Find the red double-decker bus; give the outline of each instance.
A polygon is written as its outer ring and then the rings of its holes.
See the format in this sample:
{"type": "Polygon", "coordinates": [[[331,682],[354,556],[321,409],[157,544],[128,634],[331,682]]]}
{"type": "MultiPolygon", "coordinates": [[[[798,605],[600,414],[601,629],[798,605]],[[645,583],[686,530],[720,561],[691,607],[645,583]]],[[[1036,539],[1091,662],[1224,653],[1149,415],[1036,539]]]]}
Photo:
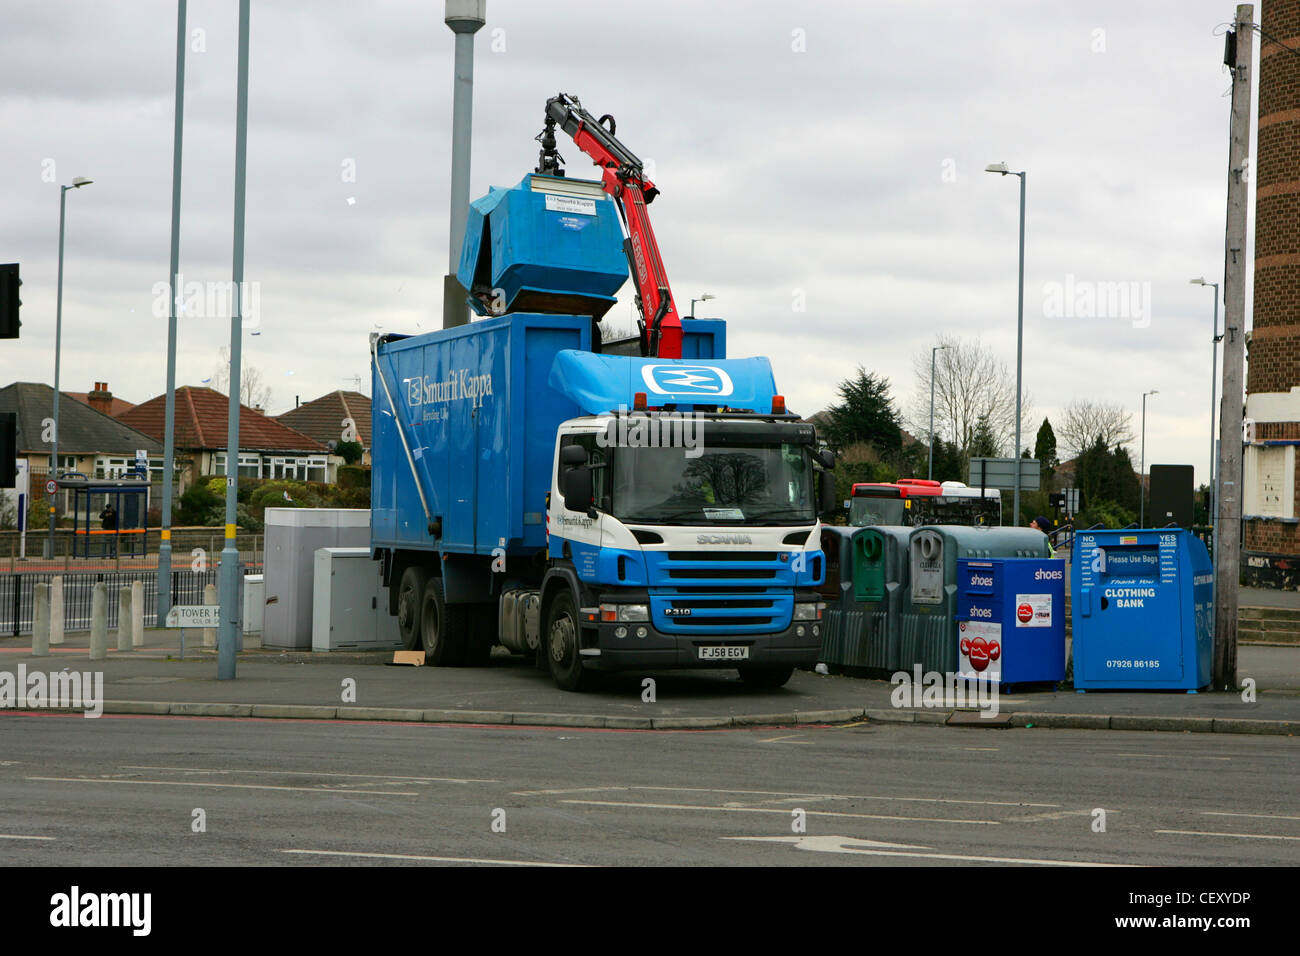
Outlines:
{"type": "Polygon", "coordinates": [[[960,482],[942,482],[924,479],[901,479],[892,483],[858,483],[853,485],[849,516],[850,525],[859,527],[876,525],[911,526],[942,524],[977,526],[1001,525],[1001,496],[998,490],[973,488],[960,482]]]}

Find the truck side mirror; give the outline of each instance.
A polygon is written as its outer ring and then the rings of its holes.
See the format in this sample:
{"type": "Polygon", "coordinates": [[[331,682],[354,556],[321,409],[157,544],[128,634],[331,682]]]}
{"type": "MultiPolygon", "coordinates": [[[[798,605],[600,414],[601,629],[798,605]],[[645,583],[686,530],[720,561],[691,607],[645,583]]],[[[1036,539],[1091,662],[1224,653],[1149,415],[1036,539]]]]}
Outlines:
{"type": "Polygon", "coordinates": [[[571,444],[561,448],[560,455],[560,464],[567,467],[578,467],[586,464],[588,460],[587,451],[581,445],[571,444]]]}
{"type": "Polygon", "coordinates": [[[820,513],[828,513],[835,510],[837,501],[835,476],[829,471],[821,471],[820,476],[820,513]]]}
{"type": "Polygon", "coordinates": [[[587,514],[592,508],[594,495],[592,474],[589,468],[582,466],[567,469],[563,474],[563,484],[562,491],[566,509],[587,514]]]}
{"type": "Polygon", "coordinates": [[[831,470],[835,468],[835,454],[828,449],[821,449],[818,453],[819,460],[824,469],[831,470]]]}

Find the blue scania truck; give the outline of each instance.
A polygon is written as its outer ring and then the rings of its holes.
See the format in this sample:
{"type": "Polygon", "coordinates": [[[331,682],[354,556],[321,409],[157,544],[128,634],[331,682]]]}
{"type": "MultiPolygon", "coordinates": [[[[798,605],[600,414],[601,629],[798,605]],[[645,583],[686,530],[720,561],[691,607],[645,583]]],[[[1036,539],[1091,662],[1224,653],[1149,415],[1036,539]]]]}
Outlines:
{"type": "Polygon", "coordinates": [[[534,659],[563,689],[580,690],[600,671],[735,667],[746,682],[775,687],[818,659],[824,606],[817,590],[825,574],[818,515],[834,503],[830,453],[818,450],[814,426],[787,411],[765,358],[727,359],[724,322],[679,317],[644,207],[659,193],[634,155],[613,136],[613,117],[593,118],[573,96],[548,100],[538,169],[512,189],[495,189],[471,205],[457,277],[479,321],[417,336],[372,335],[372,545],[404,643],[434,665],[483,664],[496,644],[534,659]],[[602,342],[598,323],[631,273],[642,335],[611,346],[602,342]],[[557,127],[570,135],[601,170],[599,182],[567,178],[554,144],[557,127]],[[611,353],[636,341],[640,355],[611,353]]]}
{"type": "Polygon", "coordinates": [[[725,328],[719,320],[684,322],[683,352],[692,357],[668,360],[591,352],[591,316],[513,313],[418,336],[373,335],[372,541],[406,648],[424,649],[428,664],[484,664],[496,644],[537,659],[562,689],[581,690],[596,671],[708,667],[737,668],[748,683],[783,685],[795,667],[815,665],[820,648],[824,567],[818,515],[830,495],[813,426],[785,411],[766,358],[724,359],[725,328]]]}

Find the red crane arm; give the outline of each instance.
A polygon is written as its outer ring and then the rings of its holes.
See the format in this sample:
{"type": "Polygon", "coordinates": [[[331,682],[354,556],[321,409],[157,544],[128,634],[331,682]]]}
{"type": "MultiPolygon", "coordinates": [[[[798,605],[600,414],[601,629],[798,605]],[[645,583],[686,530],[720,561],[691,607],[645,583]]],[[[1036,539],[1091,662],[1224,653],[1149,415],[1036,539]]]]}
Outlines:
{"type": "Polygon", "coordinates": [[[618,202],[628,234],[623,246],[637,293],[643,355],[679,359],[682,354],[682,333],[681,320],[673,300],[667,276],[646,208],[660,191],[644,176],[643,163],[614,136],[615,123],[611,116],[592,117],[574,96],[560,94],[547,101],[545,129],[538,138],[543,147],[537,173],[562,176],[561,159],[555,148],[554,127],[559,125],[601,170],[601,180],[605,191],[618,202]]]}

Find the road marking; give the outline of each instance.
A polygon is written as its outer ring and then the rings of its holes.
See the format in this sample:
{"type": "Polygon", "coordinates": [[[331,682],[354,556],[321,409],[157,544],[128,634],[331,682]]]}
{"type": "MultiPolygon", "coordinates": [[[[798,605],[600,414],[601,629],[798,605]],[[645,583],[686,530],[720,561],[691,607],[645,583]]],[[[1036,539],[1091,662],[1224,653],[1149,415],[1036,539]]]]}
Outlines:
{"type": "Polygon", "coordinates": [[[203,768],[193,768],[127,765],[122,768],[128,770],[151,770],[225,774],[229,773],[248,774],[262,774],[312,776],[329,776],[373,779],[377,778],[418,782],[479,783],[500,783],[498,779],[463,778],[423,777],[403,776],[382,773],[366,774],[334,772],[239,769],[223,770],[203,768]]]}
{"type": "Polygon", "coordinates": [[[1289,820],[1300,820],[1300,816],[1295,816],[1264,814],[1256,814],[1236,812],[1218,811],[1201,811],[1202,815],[1210,815],[1221,816],[1289,820]]]}
{"type": "MultiPolygon", "coordinates": [[[[789,817],[791,810],[757,807],[695,805],[586,800],[561,800],[567,804],[644,809],[660,809],[723,812],[780,814],[789,817]]],[[[1000,825],[1000,821],[937,818],[924,818],[829,811],[807,810],[807,816],[818,816],[914,822],[947,823],[969,825],[1000,825]]]]}
{"type": "Polygon", "coordinates": [[[967,751],[986,752],[997,752],[1000,748],[990,747],[967,747],[962,748],[967,751]]]}
{"type": "Polygon", "coordinates": [[[563,868],[585,866],[581,864],[478,858],[466,858],[424,855],[392,854],[372,852],[335,851],[302,849],[284,849],[279,852],[294,854],[307,855],[338,856],[356,858],[364,858],[452,863],[461,863],[504,866],[555,867],[563,868]]]}
{"type": "Polygon", "coordinates": [[[515,791],[510,795],[519,796],[558,795],[588,793],[611,792],[626,792],[633,788],[622,786],[607,786],[603,787],[569,788],[523,791],[515,791]]]}
{"type": "Polygon", "coordinates": [[[789,735],[763,739],[757,742],[764,743],[787,742],[801,744],[811,744],[813,741],[800,740],[796,738],[803,736],[800,734],[795,735],[789,735]]]}
{"type": "Polygon", "coordinates": [[[1085,861],[1072,861],[1032,858],[1019,858],[916,852],[878,848],[873,842],[835,836],[785,836],[779,837],[722,837],[728,840],[787,844],[801,850],[895,857],[912,857],[941,860],[1058,866],[1101,867],[1122,867],[1134,865],[1126,863],[1108,863],[1085,861]]]}
{"type": "MultiPolygon", "coordinates": [[[[1014,817],[1011,821],[1020,823],[1062,819],[1073,817],[1091,815],[1092,811],[1084,809],[1085,810],[1069,810],[1036,814],[1014,817]]],[[[1107,811],[1112,814],[1117,811],[1107,811]]]]}
{"type": "Polygon", "coordinates": [[[54,841],[56,838],[48,836],[21,835],[16,835],[0,834],[0,839],[17,840],[48,841],[54,841]]]}
{"type": "Polygon", "coordinates": [[[770,791],[658,786],[631,786],[624,788],[609,788],[620,789],[665,792],[732,794],[767,796],[788,796],[812,798],[822,798],[933,803],[990,806],[1021,807],[1053,809],[1060,809],[1059,804],[1006,802],[941,798],[818,793],[812,792],[770,791]]]}
{"type": "Polygon", "coordinates": [[[137,780],[127,780],[96,778],[67,778],[33,776],[24,778],[30,781],[89,783],[104,784],[147,785],[238,789],[304,792],[323,794],[338,793],[382,795],[420,796],[418,792],[389,791],[354,789],[325,789],[321,788],[263,785],[230,784],[202,782],[137,780]]]}
{"type": "Polygon", "coordinates": [[[1233,758],[1226,756],[1207,756],[1191,754],[1157,753],[1117,753],[1113,756],[1120,757],[1129,757],[1148,758],[1153,757],[1185,759],[1216,760],[1228,761],[1233,758]]]}
{"type": "Polygon", "coordinates": [[[1155,833],[1220,837],[1227,837],[1257,839],[1266,839],[1300,841],[1300,836],[1292,836],[1219,832],[1211,832],[1187,830],[1156,830],[1155,833]]]}

